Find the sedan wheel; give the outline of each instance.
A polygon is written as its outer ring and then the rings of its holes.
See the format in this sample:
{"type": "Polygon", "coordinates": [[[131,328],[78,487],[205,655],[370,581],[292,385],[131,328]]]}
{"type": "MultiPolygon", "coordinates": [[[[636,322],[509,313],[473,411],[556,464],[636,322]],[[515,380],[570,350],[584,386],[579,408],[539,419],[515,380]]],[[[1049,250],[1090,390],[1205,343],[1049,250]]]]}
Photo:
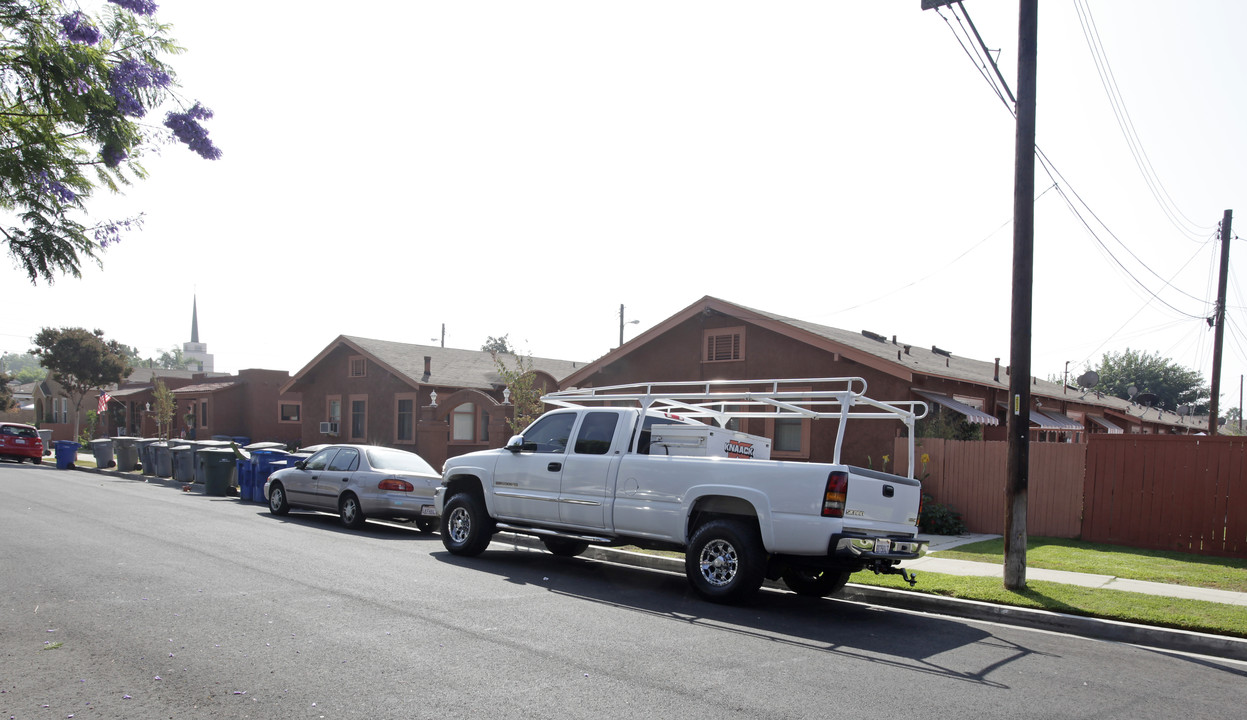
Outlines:
{"type": "Polygon", "coordinates": [[[289,504],[282,484],[278,483],[274,483],[270,486],[269,501],[269,507],[271,514],[280,516],[285,515],[289,512],[289,504]]]}
{"type": "Polygon", "coordinates": [[[351,493],[344,494],[339,502],[339,512],[342,523],[347,527],[353,529],[361,528],[364,524],[366,518],[358,499],[355,495],[351,493]]]}

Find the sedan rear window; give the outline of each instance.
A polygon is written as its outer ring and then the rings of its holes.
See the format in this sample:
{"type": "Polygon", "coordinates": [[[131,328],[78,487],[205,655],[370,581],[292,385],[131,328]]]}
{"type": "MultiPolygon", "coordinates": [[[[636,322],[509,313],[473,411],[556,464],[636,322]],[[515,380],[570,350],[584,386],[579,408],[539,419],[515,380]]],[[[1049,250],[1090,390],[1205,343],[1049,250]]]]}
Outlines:
{"type": "Polygon", "coordinates": [[[367,448],[367,454],[370,465],[376,470],[389,470],[403,472],[409,472],[440,475],[436,470],[418,455],[404,451],[382,448],[367,448]]]}

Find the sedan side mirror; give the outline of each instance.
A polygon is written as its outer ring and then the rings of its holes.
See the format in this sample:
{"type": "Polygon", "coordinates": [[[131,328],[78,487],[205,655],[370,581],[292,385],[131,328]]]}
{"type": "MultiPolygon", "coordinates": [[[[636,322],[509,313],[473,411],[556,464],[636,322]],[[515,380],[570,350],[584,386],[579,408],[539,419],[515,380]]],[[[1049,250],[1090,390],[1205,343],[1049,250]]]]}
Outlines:
{"type": "Polygon", "coordinates": [[[303,471],[306,467],[306,460],[300,460],[295,463],[295,467],[303,471]]]}

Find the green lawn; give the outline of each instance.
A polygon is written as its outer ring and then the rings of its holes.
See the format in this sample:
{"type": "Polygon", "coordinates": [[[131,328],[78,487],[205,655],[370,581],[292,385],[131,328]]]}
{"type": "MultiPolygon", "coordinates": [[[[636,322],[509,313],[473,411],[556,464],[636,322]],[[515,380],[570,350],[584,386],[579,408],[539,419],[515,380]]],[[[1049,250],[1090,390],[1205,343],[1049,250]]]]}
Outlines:
{"type": "MultiPolygon", "coordinates": [[[[1029,537],[1026,556],[1028,567],[1108,575],[1128,579],[1247,592],[1247,560],[1204,556],[1173,552],[1144,550],[1055,538],[1029,537]]],[[[1004,555],[1003,538],[959,546],[936,553],[937,557],[1002,564],[1004,555]]]]}
{"type": "Polygon", "coordinates": [[[853,583],[891,588],[1021,607],[1035,608],[1069,614],[1110,619],[1133,623],[1247,638],[1247,607],[1155,596],[1105,589],[1097,589],[1039,581],[1028,581],[1026,590],[1017,593],[1005,590],[1001,578],[955,576],[926,572],[918,572],[918,584],[911,589],[899,576],[858,572],[851,577],[853,583]]]}

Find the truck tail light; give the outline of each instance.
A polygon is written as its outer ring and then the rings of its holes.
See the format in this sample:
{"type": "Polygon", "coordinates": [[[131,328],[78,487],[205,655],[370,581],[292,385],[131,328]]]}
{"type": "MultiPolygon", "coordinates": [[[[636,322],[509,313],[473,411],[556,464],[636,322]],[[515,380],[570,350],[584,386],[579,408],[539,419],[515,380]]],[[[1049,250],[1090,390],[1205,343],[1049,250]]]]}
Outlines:
{"type": "Polygon", "coordinates": [[[848,473],[843,471],[834,471],[829,474],[825,490],[821,513],[823,517],[843,518],[845,509],[848,485],[848,473]]]}
{"type": "Polygon", "coordinates": [[[381,481],[378,486],[379,490],[391,491],[410,492],[414,491],[414,486],[410,483],[406,481],[394,478],[388,478],[381,481]]]}

